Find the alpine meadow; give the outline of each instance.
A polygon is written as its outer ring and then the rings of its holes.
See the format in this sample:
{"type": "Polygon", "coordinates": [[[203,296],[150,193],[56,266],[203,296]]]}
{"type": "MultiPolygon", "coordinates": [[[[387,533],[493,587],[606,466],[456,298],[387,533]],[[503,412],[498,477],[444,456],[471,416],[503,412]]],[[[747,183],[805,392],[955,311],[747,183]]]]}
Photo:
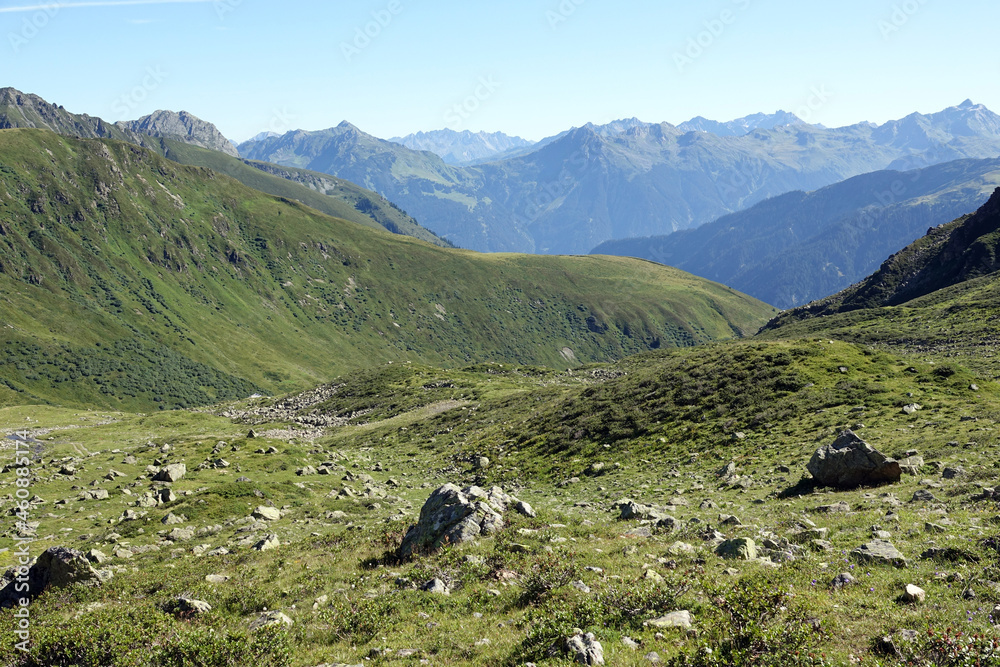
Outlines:
{"type": "Polygon", "coordinates": [[[736,0],[688,3],[511,0],[505,4],[407,1],[77,0],[37,5],[0,0],[0,46],[7,79],[0,83],[0,665],[12,667],[345,667],[381,666],[1000,667],[1000,120],[997,87],[988,85],[1000,6],[979,0],[944,6],[922,0],[849,0],[830,6],[736,0]]]}

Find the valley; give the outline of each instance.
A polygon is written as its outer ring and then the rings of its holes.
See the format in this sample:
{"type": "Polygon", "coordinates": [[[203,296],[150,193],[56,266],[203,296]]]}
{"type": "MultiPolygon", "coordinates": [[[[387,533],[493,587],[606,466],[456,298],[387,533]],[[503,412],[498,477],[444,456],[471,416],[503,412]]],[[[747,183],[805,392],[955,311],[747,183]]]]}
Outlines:
{"type": "Polygon", "coordinates": [[[395,665],[702,667],[1000,666],[1000,156],[1000,116],[971,100],[933,112],[972,89],[995,107],[996,99],[966,78],[990,20],[922,4],[892,20],[902,34],[890,37],[856,7],[788,12],[810,24],[778,22],[771,8],[739,2],[707,22],[688,7],[648,5],[640,16],[579,1],[534,16],[519,5],[448,7],[393,2],[372,10],[327,3],[266,14],[253,4],[149,1],[0,7],[0,18],[21,17],[37,34],[15,39],[12,85],[28,81],[97,113],[113,100],[110,121],[11,87],[0,89],[0,664],[18,667],[352,667],[395,665]],[[863,83],[852,57],[874,78],[893,52],[938,59],[896,89],[883,77],[863,83]],[[676,27],[691,24],[711,39],[675,73],[635,49],[698,43],[676,27]],[[119,71],[140,52],[170,64],[157,86],[129,84],[119,71]],[[929,46],[953,15],[963,17],[961,51],[942,58],[929,46]],[[800,111],[746,114],[763,99],[800,111]],[[838,91],[804,107],[796,91],[838,91]],[[869,89],[863,113],[844,111],[869,89]]]}

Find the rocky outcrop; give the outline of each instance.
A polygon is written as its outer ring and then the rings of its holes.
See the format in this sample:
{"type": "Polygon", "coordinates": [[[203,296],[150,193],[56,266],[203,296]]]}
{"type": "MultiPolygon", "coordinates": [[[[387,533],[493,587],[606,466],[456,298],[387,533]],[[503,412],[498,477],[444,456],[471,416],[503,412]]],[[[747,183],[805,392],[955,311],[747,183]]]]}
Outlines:
{"type": "Polygon", "coordinates": [[[119,128],[152,137],[172,139],[200,147],[221,152],[237,158],[239,154],[234,144],[224,137],[216,126],[185,111],[177,112],[161,110],[134,121],[124,121],[116,123],[119,128]]]}
{"type": "Polygon", "coordinates": [[[474,485],[463,489],[453,484],[446,484],[433,492],[422,508],[418,522],[409,528],[397,552],[399,557],[406,558],[422,553],[436,550],[446,545],[467,542],[500,530],[504,524],[503,514],[510,508],[516,511],[521,505],[519,500],[505,493],[498,487],[492,487],[488,492],[474,485]]]}
{"type": "Polygon", "coordinates": [[[853,488],[859,486],[898,482],[901,476],[901,470],[899,462],[886,456],[865,442],[852,431],[846,429],[833,443],[819,448],[808,463],[807,468],[817,482],[823,485],[841,488],[853,488]]]}

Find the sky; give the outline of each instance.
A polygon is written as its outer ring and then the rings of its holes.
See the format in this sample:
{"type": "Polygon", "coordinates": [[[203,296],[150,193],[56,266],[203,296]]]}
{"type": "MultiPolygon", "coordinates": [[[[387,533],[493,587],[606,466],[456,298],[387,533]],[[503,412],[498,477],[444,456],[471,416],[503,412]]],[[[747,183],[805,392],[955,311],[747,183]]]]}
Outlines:
{"type": "Polygon", "coordinates": [[[1000,21],[1000,3],[991,0],[841,0],[835,3],[810,0],[507,0],[498,3],[479,0],[78,0],[46,5],[23,0],[0,0],[0,84],[38,95],[69,110],[115,121],[140,117],[158,109],[185,110],[216,124],[229,139],[242,141],[262,131],[319,130],[346,120],[381,138],[437,129],[501,131],[535,140],[590,122],[600,124],[624,117],[677,124],[698,115],[723,121],[758,112],[792,111],[809,122],[835,127],[863,121],[884,122],[917,111],[928,114],[970,99],[1000,112],[1000,55],[994,32],[1000,21]]]}

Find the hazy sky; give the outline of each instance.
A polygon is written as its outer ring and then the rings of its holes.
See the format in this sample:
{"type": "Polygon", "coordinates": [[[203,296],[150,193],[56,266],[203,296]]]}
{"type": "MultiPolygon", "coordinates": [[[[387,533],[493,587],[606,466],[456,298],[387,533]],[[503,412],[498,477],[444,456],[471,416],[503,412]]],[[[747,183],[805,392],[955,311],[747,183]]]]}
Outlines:
{"type": "Polygon", "coordinates": [[[720,120],[783,109],[828,126],[898,118],[914,111],[933,112],[970,98],[1000,112],[1000,53],[995,36],[1000,10],[997,0],[714,0],[699,2],[672,0],[349,0],[178,0],[72,1],[48,6],[0,0],[0,84],[40,95],[73,111],[116,120],[139,117],[158,109],[186,110],[215,123],[230,138],[241,141],[262,130],[321,129],[347,120],[380,137],[444,128],[501,131],[536,140],[574,126],[636,116],[645,121],[679,123],[697,115],[720,120]]]}

